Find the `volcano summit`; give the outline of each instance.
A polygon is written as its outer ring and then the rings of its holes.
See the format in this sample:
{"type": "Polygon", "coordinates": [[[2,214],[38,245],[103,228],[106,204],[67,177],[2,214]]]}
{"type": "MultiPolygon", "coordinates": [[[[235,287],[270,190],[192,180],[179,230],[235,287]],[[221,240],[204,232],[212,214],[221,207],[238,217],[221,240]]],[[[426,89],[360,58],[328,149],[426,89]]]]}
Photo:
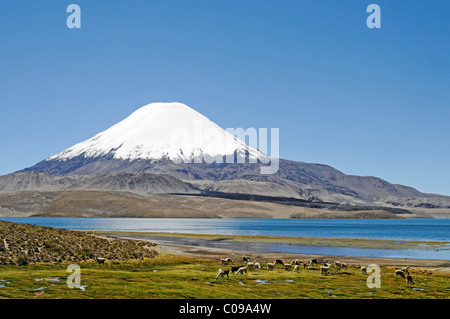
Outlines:
{"type": "Polygon", "coordinates": [[[50,157],[46,161],[59,160],[63,161],[82,156],[86,158],[107,157],[129,161],[140,160],[156,160],[165,158],[177,162],[191,162],[197,159],[214,159],[220,157],[232,155],[236,153],[241,157],[248,156],[252,161],[265,156],[261,153],[250,147],[193,109],[182,103],[152,103],[139,109],[122,121],[105,131],[100,133],[88,140],[67,149],[60,153],[50,157]]]}
{"type": "Polygon", "coordinates": [[[272,159],[255,148],[248,145],[201,114],[184,104],[180,103],[151,103],[137,110],[128,117],[115,125],[89,139],[48,158],[32,167],[20,172],[31,171],[44,172],[56,175],[77,174],[91,174],[115,172],[145,172],[162,162],[175,164],[186,163],[269,163],[272,159]]]}

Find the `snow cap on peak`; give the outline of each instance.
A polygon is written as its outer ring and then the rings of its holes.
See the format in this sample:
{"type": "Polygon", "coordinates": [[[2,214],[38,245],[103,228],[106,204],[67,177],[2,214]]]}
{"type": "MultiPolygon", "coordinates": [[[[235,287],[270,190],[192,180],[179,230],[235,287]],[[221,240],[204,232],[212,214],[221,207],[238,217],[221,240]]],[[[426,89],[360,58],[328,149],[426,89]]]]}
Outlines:
{"type": "Polygon", "coordinates": [[[106,130],[85,141],[75,145],[47,159],[48,160],[65,160],[79,156],[90,158],[108,155],[116,159],[131,160],[143,159],[147,160],[168,158],[176,162],[189,162],[198,158],[213,158],[218,159],[225,156],[229,156],[235,153],[254,159],[266,156],[255,149],[250,147],[240,140],[185,104],[177,102],[159,102],[146,105],[138,109],[125,119],[106,130]]]}

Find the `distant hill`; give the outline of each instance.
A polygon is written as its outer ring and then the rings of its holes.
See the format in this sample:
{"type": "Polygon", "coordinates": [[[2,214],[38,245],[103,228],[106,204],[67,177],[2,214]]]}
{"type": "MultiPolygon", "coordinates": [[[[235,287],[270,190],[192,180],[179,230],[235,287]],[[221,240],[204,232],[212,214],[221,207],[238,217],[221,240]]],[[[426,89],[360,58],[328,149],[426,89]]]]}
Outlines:
{"type": "Polygon", "coordinates": [[[0,216],[13,217],[94,217],[99,218],[110,217],[179,218],[306,218],[359,218],[404,218],[411,214],[407,211],[399,209],[391,211],[369,207],[352,207],[332,205],[328,206],[308,206],[309,202],[304,202],[305,205],[290,205],[270,200],[270,198],[244,198],[240,199],[236,198],[195,196],[195,194],[185,195],[172,195],[162,194],[140,195],[135,193],[91,190],[62,190],[47,192],[30,191],[9,193],[0,193],[0,216]]]}

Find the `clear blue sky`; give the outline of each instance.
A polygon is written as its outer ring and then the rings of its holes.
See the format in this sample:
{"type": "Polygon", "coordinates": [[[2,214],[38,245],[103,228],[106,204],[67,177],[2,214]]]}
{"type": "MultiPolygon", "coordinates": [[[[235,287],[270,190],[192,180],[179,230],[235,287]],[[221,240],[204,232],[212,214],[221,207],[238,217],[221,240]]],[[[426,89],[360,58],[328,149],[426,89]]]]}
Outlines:
{"type": "Polygon", "coordinates": [[[162,101],[184,102],[223,127],[280,128],[280,157],[299,161],[328,164],[347,174],[378,176],[391,182],[411,186],[423,191],[450,195],[450,25],[450,2],[446,0],[422,1],[341,0],[251,1],[220,0],[100,1],[30,1],[0,1],[0,174],[6,174],[30,166],[111,126],[145,104],[162,101]],[[66,7],[72,2],[81,6],[81,29],[68,29],[66,7]],[[368,29],[366,8],[371,2],[381,6],[381,29],[368,29]]]}

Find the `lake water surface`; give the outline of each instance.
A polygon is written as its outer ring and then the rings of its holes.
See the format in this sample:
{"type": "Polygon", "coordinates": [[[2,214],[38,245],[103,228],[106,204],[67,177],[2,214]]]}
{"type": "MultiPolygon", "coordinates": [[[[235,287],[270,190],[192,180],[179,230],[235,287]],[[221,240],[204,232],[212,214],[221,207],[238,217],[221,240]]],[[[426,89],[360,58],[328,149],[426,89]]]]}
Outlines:
{"type": "Polygon", "coordinates": [[[412,219],[390,220],[376,220],[320,219],[200,219],[190,218],[186,219],[162,218],[68,218],[40,217],[16,218],[2,217],[0,219],[8,221],[75,230],[88,230],[142,232],[157,232],[182,233],[232,235],[253,235],[297,237],[338,238],[359,238],[401,240],[434,241],[446,242],[439,250],[408,250],[398,251],[390,249],[371,249],[340,247],[312,247],[292,245],[279,245],[271,248],[279,252],[298,253],[317,253],[335,255],[388,257],[450,260],[450,219],[412,219]]]}
{"type": "Polygon", "coordinates": [[[94,230],[117,231],[148,232],[190,233],[203,234],[285,236],[292,237],[346,238],[369,238],[403,240],[438,241],[445,241],[450,242],[450,219],[404,219],[400,220],[334,219],[206,219],[188,218],[184,219],[172,218],[70,218],[48,217],[20,217],[16,218],[0,217],[1,220],[76,230],[94,230]]]}

